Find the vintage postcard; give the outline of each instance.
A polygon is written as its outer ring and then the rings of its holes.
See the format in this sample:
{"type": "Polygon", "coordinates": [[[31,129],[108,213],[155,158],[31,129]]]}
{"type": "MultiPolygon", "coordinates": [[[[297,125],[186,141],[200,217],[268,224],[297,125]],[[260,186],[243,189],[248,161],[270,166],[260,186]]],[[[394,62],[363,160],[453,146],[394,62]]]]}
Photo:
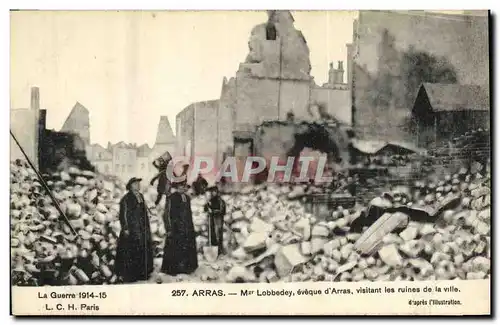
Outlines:
{"type": "Polygon", "coordinates": [[[490,315],[491,237],[491,129],[489,11],[267,11],[11,11],[10,192],[11,298],[14,315],[490,315]]]}

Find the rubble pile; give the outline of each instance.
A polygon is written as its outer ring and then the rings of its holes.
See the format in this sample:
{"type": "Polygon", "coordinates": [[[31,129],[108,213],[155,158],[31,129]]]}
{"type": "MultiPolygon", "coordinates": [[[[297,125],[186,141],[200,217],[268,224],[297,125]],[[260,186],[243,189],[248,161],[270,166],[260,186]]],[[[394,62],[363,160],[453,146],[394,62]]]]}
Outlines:
{"type": "Polygon", "coordinates": [[[67,170],[43,176],[45,180],[76,233],[75,237],[70,227],[60,219],[59,213],[37,177],[34,171],[21,161],[11,163],[11,212],[11,251],[12,277],[14,285],[45,285],[99,283],[113,283],[117,280],[112,271],[120,228],[118,216],[120,200],[125,190],[123,185],[119,181],[101,176],[89,171],[81,171],[73,166],[67,170]]]}
{"type": "MultiPolygon", "coordinates": [[[[349,209],[338,207],[328,218],[321,220],[305,212],[300,200],[290,200],[303,191],[296,187],[292,190],[287,186],[270,185],[266,188],[246,188],[243,195],[225,198],[228,203],[228,214],[225,221],[229,226],[227,233],[231,239],[225,245],[231,251],[230,257],[238,261],[237,268],[246,267],[247,271],[245,281],[348,281],[470,279],[487,278],[490,273],[490,207],[491,201],[489,172],[485,168],[473,175],[466,169],[437,182],[418,182],[404,191],[399,187],[390,192],[395,202],[386,204],[385,208],[397,204],[425,207],[438,207],[440,203],[458,201],[458,205],[445,204],[446,209],[434,213],[439,217],[435,223],[407,222],[403,228],[384,236],[377,250],[370,256],[364,256],[354,247],[361,234],[352,232],[349,225],[360,216],[365,207],[358,205],[349,209]]],[[[198,218],[195,222],[199,227],[204,227],[206,219],[197,214],[198,218]]],[[[202,201],[194,200],[193,205],[201,209],[202,201]]],[[[372,205],[385,204],[378,199],[372,200],[372,205]]],[[[200,243],[206,242],[205,235],[200,234],[200,243]]]]}
{"type": "MultiPolygon", "coordinates": [[[[224,245],[227,254],[219,262],[208,262],[203,255],[203,249],[208,243],[208,218],[203,208],[207,198],[201,196],[192,198],[193,221],[197,233],[198,257],[203,270],[198,273],[200,281],[245,282],[307,281],[359,281],[457,279],[482,279],[490,276],[491,174],[489,160],[487,164],[475,162],[468,168],[463,167],[456,173],[437,178],[422,179],[404,188],[396,187],[388,193],[392,201],[377,197],[368,206],[359,202],[351,208],[338,207],[325,218],[307,213],[304,204],[305,194],[320,193],[325,189],[309,185],[267,184],[246,186],[240,192],[222,195],[227,204],[224,234],[224,245]],[[458,204],[435,211],[438,221],[430,223],[410,221],[385,236],[370,255],[362,254],[355,244],[366,229],[354,232],[350,226],[370,207],[397,205],[434,208],[450,199],[457,198],[458,204]]],[[[124,184],[95,173],[74,168],[44,176],[47,182],[78,235],[75,239],[70,228],[59,219],[59,214],[32,170],[22,163],[12,162],[11,168],[11,241],[12,277],[14,285],[107,284],[116,283],[113,267],[120,227],[118,216],[119,202],[125,192],[124,184]]],[[[155,247],[155,265],[157,270],[161,262],[165,232],[162,219],[163,209],[154,207],[155,189],[149,186],[143,192],[150,211],[151,228],[155,247]]],[[[412,218],[410,209],[406,214],[401,212],[399,216],[412,218]]],[[[356,178],[347,178],[348,182],[358,182],[356,178]]]]}

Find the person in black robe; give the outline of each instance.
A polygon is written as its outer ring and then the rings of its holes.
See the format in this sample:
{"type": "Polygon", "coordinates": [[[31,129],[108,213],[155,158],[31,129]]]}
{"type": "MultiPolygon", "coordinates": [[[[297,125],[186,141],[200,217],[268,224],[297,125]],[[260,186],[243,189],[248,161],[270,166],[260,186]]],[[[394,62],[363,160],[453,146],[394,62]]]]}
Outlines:
{"type": "Polygon", "coordinates": [[[219,257],[224,254],[223,241],[223,237],[224,217],[226,213],[226,205],[224,201],[220,195],[219,196],[218,186],[214,186],[209,189],[210,196],[209,200],[204,207],[205,212],[207,212],[210,219],[210,229],[209,227],[211,241],[210,246],[218,246],[219,257]]]}
{"type": "Polygon", "coordinates": [[[127,184],[126,188],[128,191],[120,201],[119,220],[120,218],[121,230],[117,245],[117,250],[115,264],[115,269],[117,276],[121,278],[124,283],[129,283],[148,279],[153,270],[153,247],[148,210],[143,196],[139,191],[139,184],[141,179],[133,177],[127,184]]]}
{"type": "Polygon", "coordinates": [[[164,215],[164,223],[166,228],[167,236],[165,242],[163,260],[161,272],[170,275],[185,274],[189,274],[195,271],[198,267],[197,252],[194,227],[192,217],[191,203],[189,196],[185,193],[186,187],[186,182],[177,183],[173,186],[172,191],[168,198],[164,215]]]}

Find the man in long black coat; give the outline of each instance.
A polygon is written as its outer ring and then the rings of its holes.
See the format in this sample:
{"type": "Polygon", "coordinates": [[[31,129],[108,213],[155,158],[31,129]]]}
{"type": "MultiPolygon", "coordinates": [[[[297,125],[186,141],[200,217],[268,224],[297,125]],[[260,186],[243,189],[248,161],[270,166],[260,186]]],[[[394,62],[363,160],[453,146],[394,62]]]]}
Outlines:
{"type": "Polygon", "coordinates": [[[198,267],[197,253],[194,227],[192,217],[191,203],[189,196],[185,193],[186,189],[186,185],[184,181],[183,183],[173,184],[172,192],[168,198],[164,215],[164,223],[166,228],[167,236],[165,243],[163,261],[161,271],[166,274],[172,275],[183,274],[189,274],[195,271],[198,267]]]}
{"type": "Polygon", "coordinates": [[[223,239],[224,217],[226,213],[226,205],[224,201],[219,194],[218,186],[214,186],[209,189],[210,197],[208,201],[204,207],[205,212],[207,212],[210,220],[210,225],[209,229],[211,241],[210,246],[218,246],[219,256],[224,254],[223,239]]]}
{"type": "Polygon", "coordinates": [[[141,179],[133,177],[128,183],[126,187],[128,191],[120,202],[120,210],[119,215],[121,227],[120,235],[118,240],[115,264],[115,269],[118,276],[122,278],[123,282],[129,283],[148,279],[153,270],[153,244],[147,207],[143,196],[139,191],[139,184],[141,179]]]}

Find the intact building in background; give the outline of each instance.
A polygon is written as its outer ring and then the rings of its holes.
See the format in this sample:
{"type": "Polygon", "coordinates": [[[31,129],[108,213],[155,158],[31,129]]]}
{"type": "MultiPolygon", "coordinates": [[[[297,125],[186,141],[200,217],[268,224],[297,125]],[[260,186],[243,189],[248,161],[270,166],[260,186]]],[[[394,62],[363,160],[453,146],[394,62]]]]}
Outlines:
{"type": "Polygon", "coordinates": [[[110,175],[116,176],[125,182],[132,177],[138,177],[143,178],[144,182],[148,182],[157,172],[156,168],[151,163],[167,150],[173,154],[176,152],[176,140],[167,116],[161,116],[159,121],[155,143],[151,149],[148,144],[136,145],[138,144],[128,144],[122,141],[115,144],[108,143],[107,147],[105,148],[99,144],[88,145],[86,150],[88,159],[96,168],[99,172],[110,175]]]}

